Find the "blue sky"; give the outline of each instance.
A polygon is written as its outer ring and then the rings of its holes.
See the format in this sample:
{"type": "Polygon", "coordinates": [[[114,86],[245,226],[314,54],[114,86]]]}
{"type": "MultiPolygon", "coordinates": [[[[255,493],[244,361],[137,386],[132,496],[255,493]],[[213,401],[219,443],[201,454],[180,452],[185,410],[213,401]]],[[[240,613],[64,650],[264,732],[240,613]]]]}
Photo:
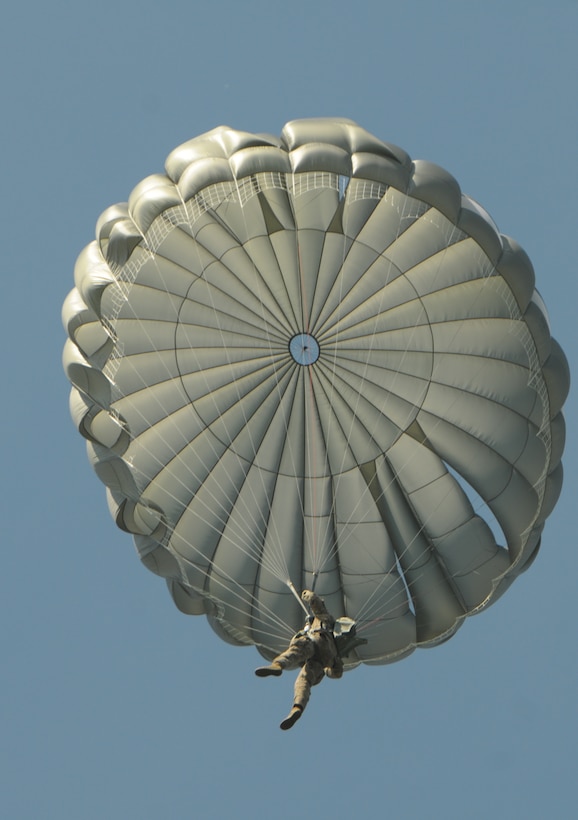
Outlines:
{"type": "Polygon", "coordinates": [[[288,734],[277,728],[291,700],[292,678],[260,681],[253,674],[259,655],[220,643],[203,619],[185,618],[173,605],[161,581],[140,566],[129,537],[115,528],[108,514],[103,487],[92,472],[68,414],[68,385],[61,369],[60,305],[71,286],[75,257],[93,236],[95,220],[107,205],[123,200],[142,177],[161,170],[166,156],[180,142],[218,125],[277,133],[290,118],[347,115],[381,138],[447,168],[531,256],[556,336],[575,368],[578,350],[576,331],[576,242],[578,7],[577,0],[391,3],[385,0],[278,2],[105,0],[97,3],[31,0],[3,11],[0,38],[2,112],[1,197],[4,381],[2,412],[3,565],[1,574],[2,646],[0,761],[0,813],[6,818],[118,819],[292,817],[305,811],[332,818],[387,816],[396,820],[574,817],[578,736],[576,630],[577,563],[574,518],[577,453],[575,393],[567,400],[566,488],[545,532],[539,559],[493,608],[467,622],[450,642],[389,667],[359,669],[315,689],[305,718],[288,734]]]}

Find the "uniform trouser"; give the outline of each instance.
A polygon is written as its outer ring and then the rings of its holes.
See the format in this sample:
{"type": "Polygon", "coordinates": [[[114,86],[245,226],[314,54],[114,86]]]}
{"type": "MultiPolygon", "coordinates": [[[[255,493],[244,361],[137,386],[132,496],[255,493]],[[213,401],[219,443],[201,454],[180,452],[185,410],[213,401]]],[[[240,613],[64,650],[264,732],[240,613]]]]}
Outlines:
{"type": "Polygon", "coordinates": [[[294,697],[293,706],[299,706],[303,711],[309,700],[311,687],[318,684],[324,678],[324,670],[322,666],[318,661],[312,659],[307,661],[302,667],[300,672],[296,679],[294,687],[294,697]]]}
{"type": "Polygon", "coordinates": [[[313,657],[319,649],[314,640],[306,636],[299,636],[293,638],[288,648],[274,659],[274,663],[278,663],[283,669],[293,669],[301,666],[301,670],[295,682],[294,693],[294,705],[304,709],[309,699],[311,687],[318,684],[323,678],[326,670],[330,677],[342,677],[343,665],[339,658],[333,658],[333,667],[325,669],[322,663],[313,657]]]}
{"type": "Polygon", "coordinates": [[[314,655],[316,648],[313,642],[306,636],[300,635],[293,638],[288,648],[274,659],[273,663],[279,664],[284,669],[294,669],[300,667],[314,655]]]}

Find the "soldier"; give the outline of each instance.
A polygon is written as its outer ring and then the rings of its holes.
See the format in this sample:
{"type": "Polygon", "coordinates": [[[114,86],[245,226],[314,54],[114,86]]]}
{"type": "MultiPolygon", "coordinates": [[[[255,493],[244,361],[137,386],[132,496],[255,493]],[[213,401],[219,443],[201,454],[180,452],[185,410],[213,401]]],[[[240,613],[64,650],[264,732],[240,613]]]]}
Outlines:
{"type": "Polygon", "coordinates": [[[310,696],[311,687],[318,684],[326,673],[329,678],[340,678],[343,673],[343,664],[336,643],[334,635],[335,620],[326,609],[323,599],[309,590],[304,590],[301,597],[309,606],[312,613],[303,629],[293,637],[288,648],[274,659],[270,665],[256,669],[255,674],[260,677],[280,676],[285,669],[302,667],[294,686],[294,703],[289,715],[281,722],[280,728],[284,730],[290,729],[301,716],[310,696]]]}

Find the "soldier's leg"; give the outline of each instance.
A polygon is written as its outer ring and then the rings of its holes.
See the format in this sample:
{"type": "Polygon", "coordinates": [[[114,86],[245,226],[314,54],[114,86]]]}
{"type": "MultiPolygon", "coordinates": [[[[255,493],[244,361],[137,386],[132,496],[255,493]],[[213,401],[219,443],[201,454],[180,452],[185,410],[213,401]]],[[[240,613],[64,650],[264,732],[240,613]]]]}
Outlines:
{"type": "Polygon", "coordinates": [[[255,670],[255,674],[260,677],[273,676],[281,676],[283,669],[295,669],[302,665],[314,654],[315,648],[310,639],[304,636],[293,638],[287,650],[275,657],[275,658],[269,666],[259,668],[255,670]]]}
{"type": "Polygon", "coordinates": [[[311,687],[318,684],[324,676],[323,666],[315,660],[308,660],[303,666],[295,682],[294,691],[294,701],[293,706],[289,714],[280,724],[280,728],[286,730],[292,727],[301,716],[309,700],[311,687]]]}

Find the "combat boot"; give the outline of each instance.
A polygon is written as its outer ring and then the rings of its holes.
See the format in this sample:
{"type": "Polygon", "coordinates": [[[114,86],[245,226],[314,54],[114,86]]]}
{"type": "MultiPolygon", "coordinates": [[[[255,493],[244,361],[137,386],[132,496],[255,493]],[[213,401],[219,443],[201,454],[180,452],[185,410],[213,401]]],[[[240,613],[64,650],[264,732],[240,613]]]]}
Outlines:
{"type": "Polygon", "coordinates": [[[279,663],[273,662],[268,666],[260,667],[255,670],[255,674],[260,677],[275,676],[279,676],[282,674],[283,668],[279,663]]]}
{"type": "Polygon", "coordinates": [[[291,728],[297,721],[301,716],[303,712],[303,706],[295,705],[291,710],[288,716],[281,722],[280,727],[283,730],[287,730],[291,728]]]}

